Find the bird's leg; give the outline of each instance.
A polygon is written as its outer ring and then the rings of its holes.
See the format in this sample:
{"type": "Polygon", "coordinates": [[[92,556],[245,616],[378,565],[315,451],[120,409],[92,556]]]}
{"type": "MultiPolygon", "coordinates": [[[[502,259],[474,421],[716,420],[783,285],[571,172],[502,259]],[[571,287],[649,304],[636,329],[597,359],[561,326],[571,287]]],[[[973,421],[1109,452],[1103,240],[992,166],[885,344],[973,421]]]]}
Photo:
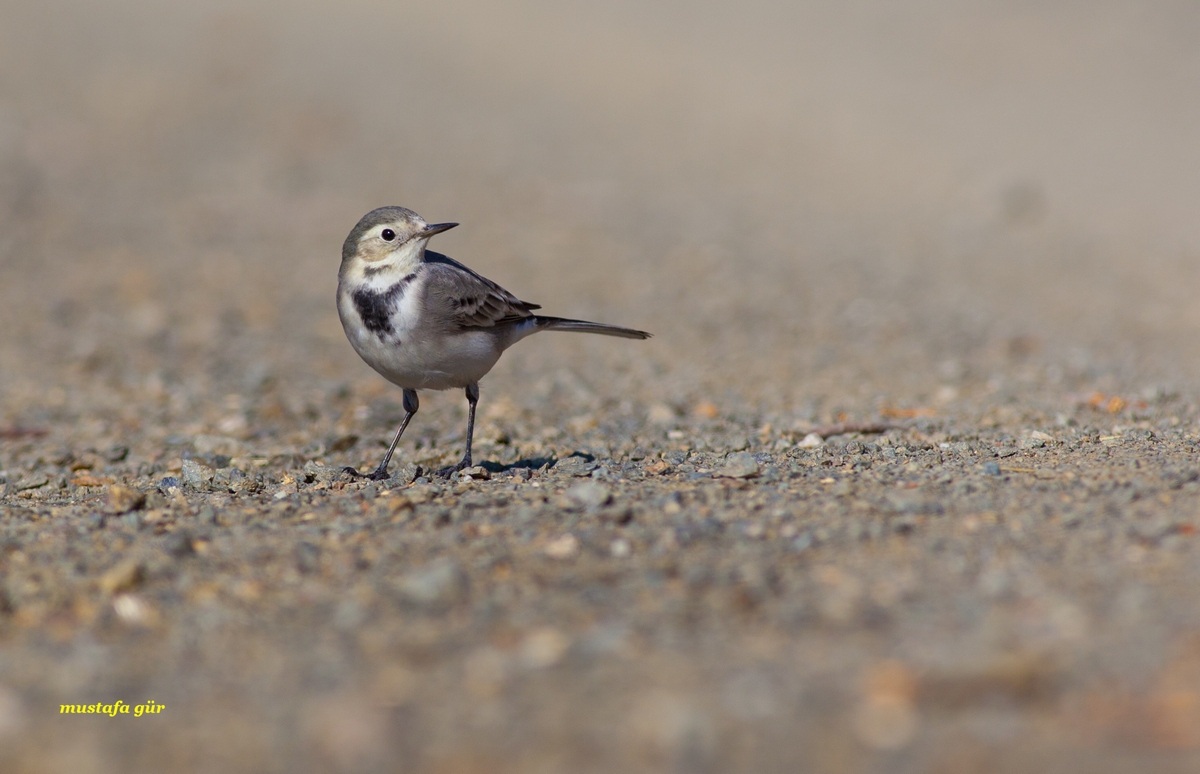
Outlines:
{"type": "Polygon", "coordinates": [[[351,467],[343,468],[345,472],[357,477],[378,481],[387,479],[387,470],[392,456],[408,424],[419,408],[418,394],[415,390],[405,389],[403,393],[403,404],[406,414],[383,459],[379,465],[372,473],[364,474],[351,467]]]}
{"type": "Polygon", "coordinates": [[[468,418],[466,434],[466,449],[463,457],[457,464],[437,471],[438,476],[447,476],[472,466],[472,449],[473,429],[477,404],[479,399],[479,388],[478,383],[470,383],[465,389],[465,393],[468,403],[468,418]]]}

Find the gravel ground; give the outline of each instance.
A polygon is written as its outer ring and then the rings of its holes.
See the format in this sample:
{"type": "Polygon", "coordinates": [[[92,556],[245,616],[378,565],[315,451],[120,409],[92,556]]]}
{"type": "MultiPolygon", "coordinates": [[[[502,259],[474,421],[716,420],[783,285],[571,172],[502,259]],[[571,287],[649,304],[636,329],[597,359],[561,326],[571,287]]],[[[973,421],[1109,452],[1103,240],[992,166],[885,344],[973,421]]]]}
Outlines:
{"type": "Polygon", "coordinates": [[[1200,12],[1184,1],[1133,11],[1120,2],[1024,9],[926,0],[901,13],[865,3],[715,5],[440,4],[437,10],[218,1],[197,6],[8,3],[0,29],[0,766],[4,772],[254,771],[573,772],[597,771],[1182,772],[1200,768],[1200,357],[1197,48],[1200,12]],[[458,393],[425,393],[386,482],[348,480],[340,467],[375,465],[403,413],[399,393],[355,358],[332,303],[341,240],[363,212],[386,203],[464,224],[436,245],[550,312],[653,330],[649,343],[552,334],[518,344],[483,383],[474,467],[445,481],[424,474],[460,456],[466,404],[458,393]],[[120,702],[128,714],[63,715],[60,705],[120,702]]]}

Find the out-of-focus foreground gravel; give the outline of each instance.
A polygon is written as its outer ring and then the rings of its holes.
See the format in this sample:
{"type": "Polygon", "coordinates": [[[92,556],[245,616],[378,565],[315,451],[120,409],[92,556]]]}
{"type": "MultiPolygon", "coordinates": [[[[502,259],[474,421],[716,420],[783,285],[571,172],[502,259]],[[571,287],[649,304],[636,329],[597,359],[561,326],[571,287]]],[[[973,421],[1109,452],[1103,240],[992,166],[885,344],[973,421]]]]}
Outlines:
{"type": "Polygon", "coordinates": [[[7,3],[0,17],[0,770],[7,772],[253,771],[444,772],[730,771],[1051,772],[1195,771],[1200,764],[1200,357],[1198,12],[1194,4],[866,3],[562,3],[316,4],[7,3]],[[554,313],[651,329],[649,343],[551,334],[519,344],[483,383],[475,468],[448,481],[414,476],[460,455],[465,404],[459,393],[426,393],[386,483],[347,481],[337,470],[376,463],[402,414],[399,393],[355,358],[332,305],[340,242],[362,212],[385,203],[464,224],[435,245],[554,313]],[[60,704],[163,705],[156,714],[61,715],[60,704]]]}

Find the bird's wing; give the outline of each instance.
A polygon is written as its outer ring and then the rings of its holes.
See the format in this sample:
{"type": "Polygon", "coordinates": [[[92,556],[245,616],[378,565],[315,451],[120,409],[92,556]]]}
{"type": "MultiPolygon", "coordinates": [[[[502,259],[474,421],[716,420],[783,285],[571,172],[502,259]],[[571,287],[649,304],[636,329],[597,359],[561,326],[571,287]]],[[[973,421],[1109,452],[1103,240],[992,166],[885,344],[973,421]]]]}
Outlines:
{"type": "Polygon", "coordinates": [[[499,285],[449,257],[427,250],[425,254],[426,270],[431,273],[425,288],[432,302],[425,305],[426,310],[444,310],[450,324],[458,328],[488,328],[532,316],[532,310],[539,309],[539,305],[522,301],[499,285]]]}

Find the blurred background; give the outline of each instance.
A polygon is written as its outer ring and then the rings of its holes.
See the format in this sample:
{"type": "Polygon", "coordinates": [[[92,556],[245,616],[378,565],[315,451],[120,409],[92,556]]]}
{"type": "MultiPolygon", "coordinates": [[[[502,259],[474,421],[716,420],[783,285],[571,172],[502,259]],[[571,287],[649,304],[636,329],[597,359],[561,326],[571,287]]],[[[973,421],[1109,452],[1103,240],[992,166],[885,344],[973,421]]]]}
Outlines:
{"type": "MultiPolygon", "coordinates": [[[[9,385],[91,359],[107,368],[157,336],[161,377],[171,383],[185,360],[231,346],[220,326],[275,376],[375,379],[343,343],[331,300],[341,239],[362,213],[380,204],[404,204],[431,218],[465,224],[436,245],[554,313],[590,316],[655,330],[660,337],[624,366],[672,391],[795,409],[823,389],[878,377],[915,399],[930,385],[930,369],[962,374],[1013,343],[1056,368],[1095,371],[1153,383],[1195,379],[1200,310],[1195,304],[1200,194],[1199,10],[1194,4],[927,2],[892,7],[877,3],[538,3],[341,4],[113,2],[104,6],[6,2],[0,27],[0,258],[4,273],[0,369],[9,385]]],[[[575,356],[577,340],[524,348],[496,378],[575,356]]],[[[602,358],[614,348],[588,344],[581,351],[602,358]]]]}
{"type": "MultiPolygon", "coordinates": [[[[559,453],[549,440],[603,447],[601,428],[632,427],[652,457],[672,446],[728,450],[731,435],[793,443],[778,430],[873,417],[889,407],[1009,435],[1050,426],[1093,393],[1194,398],[1200,381],[1200,5],[1193,2],[770,2],[469,2],[32,2],[0,1],[0,427],[15,437],[0,465],[10,480],[109,448],[122,476],[158,477],[202,440],[263,458],[275,487],[308,459],[338,460],[331,437],[368,461],[392,433],[401,397],[352,353],[335,315],[334,290],[342,240],[363,213],[383,204],[407,205],[430,220],[462,223],[433,244],[549,312],[653,330],[646,344],[549,335],[513,349],[483,384],[484,441],[509,425],[534,428],[520,454],[559,453]]],[[[226,749],[229,760],[305,762],[310,737],[335,761],[356,760],[358,694],[311,709],[308,698],[355,675],[370,689],[392,674],[394,641],[411,633],[400,613],[345,626],[311,649],[307,602],[287,605],[243,582],[242,573],[276,565],[236,551],[156,585],[164,642],[120,628],[91,579],[105,571],[77,541],[106,541],[103,556],[123,556],[122,527],[74,532],[75,500],[45,530],[66,570],[47,570],[21,613],[0,621],[10,691],[0,690],[0,741],[35,731],[12,709],[90,695],[171,701],[178,714],[159,727],[74,725],[63,758],[77,771],[101,747],[111,761],[134,761],[148,738],[168,761],[171,750],[226,749]]],[[[707,761],[709,731],[687,701],[642,687],[691,686],[741,719],[718,729],[736,761],[741,729],[762,727],[766,760],[786,760],[787,744],[841,730],[820,752],[831,771],[851,768],[862,742],[826,709],[857,690],[860,665],[894,653],[870,622],[745,619],[659,629],[654,609],[617,606],[613,617],[659,648],[612,667],[602,653],[567,691],[547,677],[501,708],[510,719],[538,706],[550,763],[581,709],[655,728],[707,761]],[[721,671],[734,662],[786,677],[778,706],[741,699],[771,694],[721,671]],[[788,712],[809,720],[794,738],[788,712]]],[[[459,676],[490,675],[471,638],[511,611],[523,637],[543,596],[567,608],[552,576],[513,601],[478,599],[471,625],[447,636],[425,619],[398,683],[430,715],[397,745],[458,752],[452,719],[469,715],[478,697],[456,694],[459,676]]],[[[922,595],[896,619],[912,650],[1009,641],[1008,619],[980,617],[947,634],[957,588],[900,548],[889,558],[922,595]]],[[[1126,645],[1110,653],[1087,637],[1055,639],[1077,676],[1153,675],[1159,650],[1141,649],[1136,626],[1115,626],[1126,645]]],[[[459,395],[424,397],[412,448],[457,454],[463,404],[459,395]]],[[[985,770],[997,749],[1021,751],[1024,726],[995,724],[983,705],[977,756],[951,771],[985,770]]],[[[1158,589],[1149,568],[1122,610],[1173,646],[1174,607],[1146,612],[1158,589]]],[[[812,588],[865,588],[837,555],[816,572],[812,588]]],[[[1013,619],[1072,623],[1077,606],[1034,605],[1014,605],[1013,619]]],[[[1088,583],[1092,543],[1072,555],[1064,597],[1088,583]]],[[[59,727],[43,723],[30,738],[27,762],[57,748],[59,727]]],[[[523,744],[503,723],[483,718],[490,750],[523,744]]],[[[335,596],[404,567],[303,589],[335,596]]],[[[1089,725],[1102,736],[1139,713],[1134,703],[1089,725]]],[[[1109,575],[1071,600],[1109,598],[1124,580],[1109,575]]],[[[1151,742],[1196,749],[1192,722],[1151,742]]],[[[484,755],[451,759],[441,771],[491,771],[484,755]]],[[[1047,722],[1039,742],[1052,749],[1079,728],[1047,722]]],[[[850,541],[860,569],[881,566],[873,545],[850,541]]],[[[1012,711],[1036,726],[1052,713],[1035,700],[1012,711]]],[[[893,758],[917,771],[942,749],[935,733],[924,757],[893,758]]],[[[968,535],[962,541],[987,561],[994,544],[968,535]]],[[[322,549],[354,568],[350,551],[331,542],[322,549]]],[[[368,717],[366,738],[392,739],[368,717]]],[[[650,765],[667,743],[650,734],[650,765]]],[[[811,581],[807,558],[787,569],[811,581]]],[[[896,687],[886,661],[877,682],[896,687]]],[[[1070,772],[1071,747],[1054,759],[1070,772]]]]}

